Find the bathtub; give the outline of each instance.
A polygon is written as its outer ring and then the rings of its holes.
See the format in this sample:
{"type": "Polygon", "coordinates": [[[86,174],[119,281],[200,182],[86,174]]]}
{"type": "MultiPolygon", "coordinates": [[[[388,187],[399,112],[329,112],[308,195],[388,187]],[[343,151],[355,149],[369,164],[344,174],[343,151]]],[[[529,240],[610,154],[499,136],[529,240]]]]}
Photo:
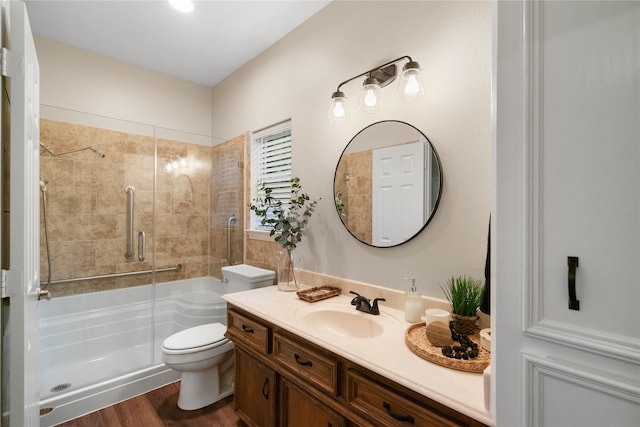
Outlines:
{"type": "Polygon", "coordinates": [[[178,380],[181,374],[166,367],[161,360],[161,342],[176,331],[206,323],[217,322],[226,324],[226,303],[221,297],[225,286],[217,279],[207,277],[57,298],[40,302],[40,350],[41,357],[40,426],[52,426],[114,404],[178,380]]]}

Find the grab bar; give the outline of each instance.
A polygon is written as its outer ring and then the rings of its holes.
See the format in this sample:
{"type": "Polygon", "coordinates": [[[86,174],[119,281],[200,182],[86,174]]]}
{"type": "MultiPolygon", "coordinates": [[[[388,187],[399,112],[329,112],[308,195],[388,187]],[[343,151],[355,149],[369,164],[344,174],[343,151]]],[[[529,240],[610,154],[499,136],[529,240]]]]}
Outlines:
{"type": "Polygon", "coordinates": [[[229,218],[227,228],[228,232],[227,239],[227,260],[230,265],[233,264],[231,258],[231,225],[236,221],[236,217],[233,213],[229,218]]]}
{"type": "MultiPolygon", "coordinates": [[[[65,283],[88,280],[94,280],[108,278],[126,277],[129,276],[145,274],[156,272],[156,273],[174,271],[179,273],[182,269],[182,264],[177,264],[173,266],[160,267],[154,270],[153,269],[137,271],[117,273],[84,277],[53,280],[48,283],[52,284],[56,284],[65,283]]],[[[48,282],[41,282],[41,286],[42,284],[48,282]]]]}
{"type": "Polygon", "coordinates": [[[138,235],[138,260],[141,262],[145,260],[146,252],[146,237],[145,232],[141,231],[140,231],[138,235]]]}
{"type": "Polygon", "coordinates": [[[126,187],[125,191],[127,194],[127,244],[126,251],[124,255],[126,260],[131,260],[134,256],[134,252],[133,248],[134,244],[133,236],[134,232],[134,194],[135,190],[133,186],[130,185],[126,187]]]}

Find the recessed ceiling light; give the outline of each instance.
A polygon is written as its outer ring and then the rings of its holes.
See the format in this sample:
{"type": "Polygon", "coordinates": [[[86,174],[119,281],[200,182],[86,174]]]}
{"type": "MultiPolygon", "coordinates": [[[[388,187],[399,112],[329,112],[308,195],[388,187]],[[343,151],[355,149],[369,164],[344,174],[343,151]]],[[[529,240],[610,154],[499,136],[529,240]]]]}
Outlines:
{"type": "Polygon", "coordinates": [[[175,9],[181,12],[186,13],[192,12],[194,8],[194,5],[192,0],[168,0],[171,6],[175,9]]]}

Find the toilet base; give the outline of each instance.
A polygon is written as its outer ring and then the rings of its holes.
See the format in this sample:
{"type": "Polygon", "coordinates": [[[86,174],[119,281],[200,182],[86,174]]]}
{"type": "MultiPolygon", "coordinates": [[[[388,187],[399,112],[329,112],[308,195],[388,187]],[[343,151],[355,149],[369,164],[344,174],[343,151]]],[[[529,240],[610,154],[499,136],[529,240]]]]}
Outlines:
{"type": "Polygon", "coordinates": [[[196,410],[212,404],[232,394],[234,390],[234,385],[232,375],[233,371],[222,374],[222,378],[220,378],[218,366],[212,368],[204,371],[190,372],[183,372],[182,374],[178,402],[178,407],[183,410],[196,410]]]}

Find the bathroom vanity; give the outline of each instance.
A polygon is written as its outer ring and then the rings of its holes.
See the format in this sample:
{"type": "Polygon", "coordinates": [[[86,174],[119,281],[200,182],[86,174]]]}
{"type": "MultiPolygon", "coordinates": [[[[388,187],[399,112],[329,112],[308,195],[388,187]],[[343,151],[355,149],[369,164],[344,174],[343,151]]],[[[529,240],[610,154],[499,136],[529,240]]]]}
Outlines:
{"type": "Polygon", "coordinates": [[[349,296],[343,295],[313,303],[300,300],[295,293],[281,292],[273,287],[225,295],[228,305],[227,337],[236,345],[235,409],[240,418],[250,426],[409,426],[476,426],[489,425],[493,422],[484,407],[482,375],[451,370],[428,362],[411,353],[404,343],[404,332],[410,324],[405,322],[401,311],[381,305],[381,314],[377,316],[355,311],[349,296]]]}

